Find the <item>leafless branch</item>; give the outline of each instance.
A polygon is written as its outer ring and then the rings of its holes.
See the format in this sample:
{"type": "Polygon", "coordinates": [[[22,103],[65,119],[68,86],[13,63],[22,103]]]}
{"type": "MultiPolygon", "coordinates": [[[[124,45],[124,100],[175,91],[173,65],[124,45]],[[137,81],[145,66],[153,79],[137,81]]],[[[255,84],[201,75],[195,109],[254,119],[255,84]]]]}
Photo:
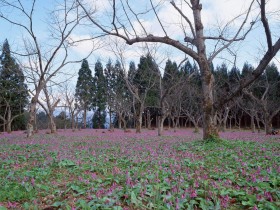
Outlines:
{"type": "MultiPolygon", "coordinates": [[[[195,31],[192,24],[190,20],[181,10],[182,9],[179,9],[176,5],[174,1],[169,2],[172,4],[172,5],[180,14],[187,22],[191,30],[193,37],[194,38],[196,37],[195,32],[195,31]]],[[[189,3],[188,5],[190,6],[189,3]]]]}
{"type": "Polygon", "coordinates": [[[166,37],[167,35],[168,37],[166,30],[165,30],[163,25],[162,24],[162,23],[159,18],[154,6],[152,0],[150,0],[151,5],[154,12],[160,25],[161,25],[161,27],[166,37]]]}
{"type": "Polygon", "coordinates": [[[271,52],[273,51],[272,46],[273,48],[272,44],[272,41],[271,34],[267,18],[266,17],[266,12],[265,7],[266,3],[265,0],[261,0],[260,9],[261,7],[261,19],[263,26],[265,30],[266,38],[267,39],[268,51],[271,52]]]}
{"type": "Polygon", "coordinates": [[[251,10],[254,2],[256,0],[253,0],[250,5],[248,10],[246,14],[246,16],[244,20],[240,26],[236,33],[233,37],[232,39],[228,39],[221,36],[217,37],[204,37],[204,39],[221,40],[227,42],[226,44],[212,53],[212,54],[207,61],[212,62],[215,57],[221,52],[225,49],[227,48],[234,42],[240,41],[245,39],[248,34],[252,29],[252,28],[255,23],[255,21],[252,21],[249,28],[243,35],[244,36],[239,37],[239,35],[244,27],[247,21],[251,10]]]}

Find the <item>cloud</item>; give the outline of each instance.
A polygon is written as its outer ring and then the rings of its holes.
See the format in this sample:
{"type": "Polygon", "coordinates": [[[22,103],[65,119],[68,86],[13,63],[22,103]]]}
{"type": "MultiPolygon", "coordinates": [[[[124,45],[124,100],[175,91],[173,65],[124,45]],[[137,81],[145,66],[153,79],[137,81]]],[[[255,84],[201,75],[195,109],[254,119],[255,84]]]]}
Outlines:
{"type": "Polygon", "coordinates": [[[111,6],[110,1],[106,0],[84,0],[83,2],[88,6],[89,6],[94,9],[95,9],[99,12],[103,12],[109,8],[111,6]]]}

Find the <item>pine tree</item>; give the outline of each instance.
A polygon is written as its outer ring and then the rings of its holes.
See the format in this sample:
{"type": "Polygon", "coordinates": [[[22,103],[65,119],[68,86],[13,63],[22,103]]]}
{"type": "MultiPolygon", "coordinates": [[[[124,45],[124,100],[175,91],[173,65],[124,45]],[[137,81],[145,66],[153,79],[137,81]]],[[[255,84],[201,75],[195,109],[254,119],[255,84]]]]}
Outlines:
{"type": "Polygon", "coordinates": [[[106,87],[106,100],[108,105],[109,113],[109,120],[110,129],[112,129],[112,115],[114,110],[115,98],[115,93],[114,89],[116,81],[116,77],[114,69],[114,67],[112,64],[112,63],[111,59],[109,59],[105,69],[104,70],[105,81],[106,87]]]}
{"type": "Polygon", "coordinates": [[[136,71],[136,67],[134,62],[132,60],[129,65],[128,76],[128,78],[129,82],[133,82],[134,76],[135,78],[136,71]]]}
{"type": "Polygon", "coordinates": [[[229,82],[233,88],[233,86],[237,86],[238,83],[240,79],[241,75],[240,70],[236,67],[235,66],[230,70],[229,75],[229,82]]]}
{"type": "Polygon", "coordinates": [[[98,60],[95,65],[94,85],[95,89],[94,95],[93,108],[95,112],[95,113],[92,120],[94,128],[103,128],[105,127],[106,115],[106,83],[105,76],[104,76],[102,63],[98,60]]]}
{"type": "Polygon", "coordinates": [[[194,68],[193,67],[189,61],[188,58],[181,70],[184,74],[189,75],[193,73],[194,72],[194,68]]]}
{"type": "Polygon", "coordinates": [[[169,86],[173,85],[172,83],[176,82],[176,77],[177,79],[179,75],[178,68],[176,62],[170,62],[172,61],[168,59],[168,62],[167,60],[166,65],[164,69],[163,81],[163,85],[168,88],[169,86]]]}
{"type": "Polygon", "coordinates": [[[80,69],[78,73],[78,78],[76,86],[76,91],[75,96],[77,99],[77,101],[80,105],[84,112],[83,119],[83,125],[85,129],[86,127],[86,115],[88,110],[89,112],[93,101],[94,88],[94,84],[91,70],[90,70],[88,62],[85,58],[82,62],[82,64],[80,69]]]}
{"type": "Polygon", "coordinates": [[[217,66],[217,67],[213,74],[215,79],[215,97],[218,98],[224,97],[227,95],[230,90],[230,88],[228,78],[228,69],[226,64],[224,63],[223,63],[219,66],[217,66]]]}
{"type": "Polygon", "coordinates": [[[244,77],[245,77],[252,73],[254,69],[252,65],[251,65],[247,62],[245,62],[243,66],[241,76],[244,77]]]}
{"type": "Polygon", "coordinates": [[[147,90],[147,95],[145,101],[145,105],[150,107],[154,106],[158,106],[159,98],[159,86],[160,76],[161,76],[157,65],[150,54],[149,54],[145,56],[141,56],[140,61],[139,65],[138,63],[138,68],[135,75],[134,80],[134,84],[136,84],[137,85],[139,89],[141,94],[144,94],[147,90]]]}
{"type": "Polygon", "coordinates": [[[24,126],[25,120],[23,116],[24,109],[28,103],[28,91],[27,86],[24,82],[25,78],[22,70],[11,55],[9,43],[6,39],[3,45],[2,52],[0,58],[1,62],[0,75],[0,117],[6,126],[7,131],[11,132],[12,128],[17,129],[25,129],[25,124],[24,126]]]}

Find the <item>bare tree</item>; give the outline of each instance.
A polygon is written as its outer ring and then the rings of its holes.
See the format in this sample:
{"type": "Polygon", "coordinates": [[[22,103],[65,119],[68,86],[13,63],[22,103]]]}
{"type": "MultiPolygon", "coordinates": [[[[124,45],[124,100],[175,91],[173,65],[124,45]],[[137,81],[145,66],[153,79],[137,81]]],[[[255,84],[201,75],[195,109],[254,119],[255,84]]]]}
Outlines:
{"type": "Polygon", "coordinates": [[[243,91],[245,94],[251,101],[255,105],[251,109],[251,118],[257,118],[257,112],[261,113],[262,117],[262,121],[265,127],[266,134],[272,134],[272,119],[280,112],[280,108],[279,104],[280,100],[279,87],[280,81],[279,77],[279,73],[276,66],[274,64],[268,66],[264,75],[262,75],[260,79],[255,82],[254,86],[247,90],[246,89],[243,91]]]}
{"type": "Polygon", "coordinates": [[[134,100],[133,101],[134,113],[136,121],[136,132],[139,133],[141,132],[142,124],[142,119],[145,107],[146,107],[147,100],[149,92],[150,91],[154,88],[156,84],[159,80],[158,79],[160,76],[157,71],[157,66],[156,64],[151,57],[151,55],[146,55],[148,56],[143,57],[139,60],[141,64],[141,59],[143,59],[143,62],[146,63],[144,68],[141,69],[139,68],[136,70],[137,72],[132,80],[130,80],[127,78],[125,79],[128,89],[132,95],[134,100]],[[145,68],[149,68],[149,70],[147,69],[143,69],[145,68]],[[149,62],[152,61],[152,63],[149,62]]]}
{"type": "Polygon", "coordinates": [[[24,51],[19,54],[28,60],[24,60],[24,69],[26,70],[27,78],[34,86],[33,94],[29,108],[30,117],[27,127],[27,135],[28,137],[32,136],[36,110],[36,104],[38,103],[38,99],[41,92],[46,86],[46,84],[62,72],[63,68],[68,64],[80,62],[80,60],[72,60],[69,55],[71,50],[78,43],[86,40],[78,39],[80,40],[74,39],[72,35],[79,25],[81,20],[85,18],[85,15],[81,14],[76,1],[66,0],[55,6],[56,9],[51,12],[48,16],[49,30],[48,41],[41,39],[36,31],[35,19],[34,14],[38,5],[36,0],[28,1],[20,0],[16,1],[0,0],[0,19],[4,20],[13,25],[23,30],[25,38],[23,39],[24,43],[24,51]],[[12,15],[9,14],[12,10],[12,15]]]}
{"type": "Polygon", "coordinates": [[[65,82],[61,89],[63,93],[65,106],[68,110],[69,116],[70,114],[71,123],[71,127],[72,131],[75,131],[75,120],[80,112],[81,112],[82,108],[81,108],[76,100],[74,90],[72,90],[67,82],[65,82]]]}
{"type": "Polygon", "coordinates": [[[123,39],[130,45],[141,42],[157,42],[172,46],[191,57],[198,63],[201,72],[203,99],[203,136],[205,140],[214,136],[219,136],[215,118],[215,111],[234,98],[241,93],[242,89],[246,87],[254,81],[264,70],[267,65],[280,49],[280,38],[273,45],[265,7],[267,3],[265,0],[258,1],[252,0],[246,12],[241,14],[223,27],[216,36],[209,35],[205,35],[204,27],[201,16],[202,6],[199,0],[186,0],[170,1],[170,5],[178,12],[182,21],[178,24],[182,27],[183,35],[182,40],[177,40],[177,37],[171,38],[171,33],[168,33],[166,23],[162,22],[158,15],[161,5],[169,1],[160,1],[156,4],[151,0],[149,5],[145,5],[145,9],[142,11],[138,8],[133,7],[127,0],[111,1],[111,11],[109,11],[110,17],[110,22],[96,19],[92,10],[88,9],[83,0],[77,0],[92,24],[101,30],[102,34],[116,36],[123,39]],[[211,62],[222,52],[228,49],[233,43],[241,41],[245,39],[247,35],[252,29],[259,15],[249,23],[249,16],[253,7],[259,3],[261,18],[267,40],[267,50],[254,72],[246,78],[241,81],[238,87],[224,98],[218,101],[214,101],[213,93],[214,87],[214,78],[210,66],[211,62]],[[147,13],[154,16],[158,22],[158,26],[162,29],[162,33],[158,35],[150,34],[144,23],[144,18],[147,13]],[[238,18],[244,19],[231,37],[226,36],[229,26],[238,18]],[[214,42],[214,50],[207,55],[206,46],[206,41],[210,41],[214,42]],[[181,8],[188,7],[192,12],[192,17],[189,17],[188,12],[184,12],[181,8]]]}
{"type": "MultiPolygon", "coordinates": [[[[24,114],[24,112],[19,109],[19,113],[17,114],[12,115],[12,111],[10,103],[10,101],[6,99],[3,100],[5,104],[4,109],[5,109],[2,115],[0,113],[0,119],[2,120],[3,124],[2,124],[4,133],[6,130],[9,133],[13,132],[12,131],[12,122],[18,117],[24,114]]],[[[1,100],[1,96],[0,98],[1,100]]],[[[1,109],[1,105],[0,107],[1,109]]]]}
{"type": "MultiPolygon", "coordinates": [[[[140,58],[140,63],[144,61],[145,67],[149,68],[149,70],[145,69],[140,70],[134,66],[135,68],[135,72],[131,72],[131,69],[127,70],[126,65],[126,46],[113,40],[114,46],[111,46],[111,49],[114,53],[118,59],[122,67],[125,72],[125,74],[123,78],[126,86],[128,90],[131,95],[132,104],[132,108],[136,126],[136,133],[140,133],[142,128],[143,118],[143,114],[147,105],[147,98],[150,91],[157,88],[155,83],[159,82],[160,75],[157,63],[155,61],[153,56],[156,54],[157,49],[154,49],[153,53],[149,46],[144,46],[144,49],[147,55],[140,58]]],[[[127,110],[127,115],[130,116],[130,114],[127,110]]],[[[124,109],[119,106],[120,110],[124,109]]],[[[125,119],[121,117],[123,121],[125,119]]]]}
{"type": "MultiPolygon", "coordinates": [[[[251,129],[254,134],[256,128],[255,125],[255,120],[259,119],[257,118],[260,110],[259,106],[256,102],[256,101],[251,99],[251,97],[246,94],[243,94],[242,99],[237,104],[239,109],[243,110],[249,117],[250,115],[251,121],[251,129]]],[[[258,122],[258,129],[260,129],[259,124],[258,122]]]]}
{"type": "Polygon", "coordinates": [[[182,113],[186,115],[188,117],[189,121],[193,124],[195,129],[194,132],[199,132],[199,122],[201,121],[202,115],[202,111],[201,107],[202,107],[201,101],[202,97],[201,90],[200,92],[199,87],[190,81],[191,82],[188,82],[186,90],[184,91],[182,103],[182,113]]]}
{"type": "MultiPolygon", "coordinates": [[[[159,106],[158,127],[158,135],[161,136],[163,131],[163,126],[165,119],[169,116],[171,116],[172,112],[173,111],[177,108],[179,108],[178,112],[180,116],[181,108],[181,99],[182,87],[184,83],[182,74],[180,74],[179,69],[176,63],[174,61],[173,63],[169,60],[168,60],[165,67],[163,78],[160,77],[160,85],[159,106]]],[[[173,114],[176,115],[175,112],[173,114]]]]}
{"type": "Polygon", "coordinates": [[[43,108],[47,115],[49,120],[50,127],[51,133],[56,133],[56,124],[54,118],[54,112],[58,105],[61,99],[60,98],[60,97],[55,95],[52,90],[52,87],[48,87],[46,85],[43,89],[44,95],[45,97],[42,99],[38,98],[38,102],[42,108],[43,108]]]}

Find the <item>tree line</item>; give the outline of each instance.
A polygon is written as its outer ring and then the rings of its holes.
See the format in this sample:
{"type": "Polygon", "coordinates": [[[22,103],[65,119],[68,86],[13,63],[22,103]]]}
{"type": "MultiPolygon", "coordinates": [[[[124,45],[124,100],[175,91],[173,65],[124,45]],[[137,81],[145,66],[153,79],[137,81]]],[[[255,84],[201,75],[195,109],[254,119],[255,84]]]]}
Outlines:
{"type": "MultiPolygon", "coordinates": [[[[151,54],[147,54],[139,57],[139,63],[130,62],[127,71],[122,63],[117,60],[114,64],[110,58],[104,67],[99,59],[95,64],[93,73],[86,58],[84,59],[78,72],[78,78],[76,84],[75,92],[70,93],[65,89],[64,94],[64,110],[56,118],[53,113],[59,104],[59,100],[53,100],[52,105],[46,105],[51,104],[50,99],[39,103],[45,112],[39,112],[36,117],[45,122],[49,121],[50,132],[56,132],[57,123],[60,129],[66,126],[74,129],[78,126],[82,127],[105,128],[107,122],[111,130],[115,127],[124,129],[131,128],[136,128],[136,132],[141,132],[142,126],[151,129],[158,128],[158,134],[162,135],[164,125],[176,129],[180,126],[192,125],[196,132],[202,125],[202,109],[203,103],[201,74],[198,66],[188,60],[179,66],[175,61],[167,60],[162,72],[151,54]],[[87,117],[89,111],[93,111],[92,121],[88,123],[87,117]],[[76,118],[79,114],[83,116],[82,121],[76,118]],[[106,116],[109,118],[106,123],[106,116]]],[[[215,113],[215,119],[220,131],[229,128],[240,128],[246,126],[250,126],[253,132],[264,128],[267,134],[271,133],[273,127],[279,126],[280,98],[280,76],[276,65],[272,63],[266,67],[265,72],[251,85],[242,91],[242,95],[235,100],[229,102],[215,113]],[[249,118],[250,124],[246,123],[249,118]]],[[[6,39],[2,47],[0,75],[1,91],[0,103],[1,107],[0,117],[1,121],[1,130],[10,132],[12,130],[25,129],[29,97],[24,75],[22,70],[11,55],[8,42],[6,39]]],[[[230,92],[237,88],[240,81],[254,71],[254,67],[246,62],[241,69],[235,66],[230,69],[225,63],[215,66],[211,64],[211,70],[215,79],[215,86],[214,97],[221,100],[230,92]]],[[[51,97],[51,92],[45,88],[46,99],[51,97]]]]}
{"type": "MultiPolygon", "coordinates": [[[[136,128],[136,132],[141,132],[141,125],[151,130],[153,126],[158,128],[158,134],[162,135],[163,125],[172,125],[175,129],[184,122],[193,125],[196,131],[202,126],[202,108],[203,104],[202,95],[202,83],[199,68],[188,60],[182,66],[178,66],[176,62],[167,59],[163,72],[160,71],[158,66],[151,55],[147,54],[140,57],[137,67],[134,62],[130,62],[128,71],[126,71],[122,64],[117,60],[114,65],[110,59],[103,69],[101,61],[97,61],[94,70],[95,74],[93,77],[87,61],[88,60],[84,60],[81,67],[76,87],[76,96],[77,102],[83,111],[84,127],[86,127],[87,111],[93,110],[92,124],[94,128],[104,128],[106,113],[107,111],[110,120],[109,125],[120,128],[127,129],[127,125],[136,128]]],[[[267,134],[271,133],[272,127],[279,126],[280,76],[276,64],[272,63],[266,67],[266,71],[235,100],[227,103],[220,109],[216,111],[215,117],[220,131],[227,128],[238,128],[246,126],[251,127],[253,132],[264,128],[267,134]],[[246,122],[250,119],[250,125],[246,122]]],[[[215,68],[211,64],[212,72],[216,82],[214,94],[215,99],[224,98],[231,91],[237,88],[240,81],[254,71],[254,67],[246,62],[240,70],[237,66],[230,68],[224,63],[215,68]]]]}

